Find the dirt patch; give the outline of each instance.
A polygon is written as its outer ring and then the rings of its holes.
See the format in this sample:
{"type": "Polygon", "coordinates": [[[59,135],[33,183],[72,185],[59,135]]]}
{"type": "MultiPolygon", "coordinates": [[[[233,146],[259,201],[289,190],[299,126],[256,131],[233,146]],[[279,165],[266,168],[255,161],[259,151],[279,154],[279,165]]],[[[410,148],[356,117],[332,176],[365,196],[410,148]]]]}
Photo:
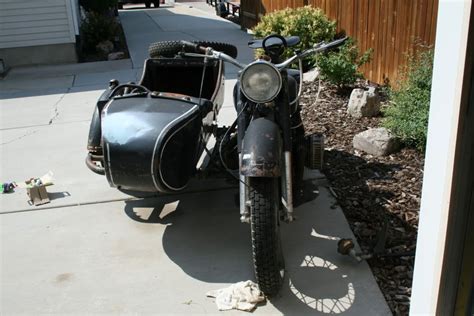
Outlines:
{"type": "Polygon", "coordinates": [[[325,135],[325,150],[324,172],[328,179],[337,198],[362,249],[367,250],[373,248],[380,236],[380,232],[386,220],[388,224],[385,247],[388,256],[371,259],[368,262],[385,297],[393,313],[397,315],[408,314],[410,301],[417,230],[424,162],[424,154],[413,149],[403,148],[400,152],[384,157],[375,157],[353,149],[352,142],[354,135],[371,127],[380,127],[381,117],[356,119],[346,113],[350,90],[341,92],[325,83],[321,83],[321,89],[317,83],[305,85],[301,101],[303,108],[302,112],[306,133],[321,133],[325,135]]]}

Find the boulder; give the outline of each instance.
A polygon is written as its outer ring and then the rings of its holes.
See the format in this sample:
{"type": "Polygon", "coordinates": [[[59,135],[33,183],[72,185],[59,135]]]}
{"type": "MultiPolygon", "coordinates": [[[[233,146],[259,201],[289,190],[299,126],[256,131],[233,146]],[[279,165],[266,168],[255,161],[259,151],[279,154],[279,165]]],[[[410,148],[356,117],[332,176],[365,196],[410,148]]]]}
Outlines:
{"type": "Polygon", "coordinates": [[[375,90],[376,89],[372,87],[367,90],[361,89],[355,89],[352,91],[348,105],[347,113],[353,117],[357,118],[366,117],[372,117],[378,115],[380,111],[380,98],[375,90]]]}
{"type": "Polygon", "coordinates": [[[106,55],[107,55],[112,52],[114,48],[114,44],[110,41],[108,40],[100,42],[96,45],[96,49],[97,51],[106,55]]]}
{"type": "Polygon", "coordinates": [[[109,53],[108,55],[108,59],[109,61],[123,59],[125,58],[125,53],[123,52],[112,52],[114,53],[109,53]]]}
{"type": "Polygon", "coordinates": [[[360,150],[372,155],[377,156],[383,156],[388,155],[397,151],[400,147],[400,143],[398,139],[390,133],[390,131],[385,128],[373,128],[375,129],[370,129],[355,135],[353,139],[353,147],[358,150],[360,150]]]}
{"type": "Polygon", "coordinates": [[[304,82],[308,82],[310,83],[316,81],[316,80],[319,76],[319,70],[318,68],[314,68],[308,71],[303,74],[303,80],[304,82]]]}

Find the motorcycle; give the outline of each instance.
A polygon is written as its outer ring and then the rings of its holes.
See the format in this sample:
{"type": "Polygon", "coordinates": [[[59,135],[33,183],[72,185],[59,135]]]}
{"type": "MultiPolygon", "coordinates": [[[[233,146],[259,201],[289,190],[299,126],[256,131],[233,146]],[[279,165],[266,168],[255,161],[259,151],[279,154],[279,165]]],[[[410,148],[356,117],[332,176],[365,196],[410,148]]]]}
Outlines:
{"type": "Polygon", "coordinates": [[[239,186],[239,206],[241,222],[250,224],[255,276],[261,291],[268,295],[275,295],[279,290],[284,278],[284,261],[280,236],[280,223],[294,221],[294,200],[301,194],[304,166],[313,167],[318,157],[314,135],[305,136],[298,100],[301,94],[302,78],[302,60],[307,57],[342,45],[346,38],[320,43],[285,60],[281,57],[286,48],[297,45],[301,40],[296,36],[286,37],[272,35],[248,43],[250,48],[263,50],[264,56],[247,65],[236,60],[237,48],[227,43],[174,41],[153,43],[149,49],[150,58],[146,60],[140,82],[120,84],[117,80],[112,80],[97,102],[90,126],[86,164],[95,173],[105,175],[110,185],[123,190],[141,192],[176,193],[184,190],[192,178],[203,170],[197,167],[203,155],[208,155],[211,161],[235,179],[239,186]],[[224,63],[229,63],[240,69],[233,96],[237,117],[231,127],[218,127],[216,121],[224,99],[224,63]],[[212,135],[217,142],[211,152],[206,146],[212,135]],[[296,63],[300,66],[298,70],[289,68],[296,63]]]}

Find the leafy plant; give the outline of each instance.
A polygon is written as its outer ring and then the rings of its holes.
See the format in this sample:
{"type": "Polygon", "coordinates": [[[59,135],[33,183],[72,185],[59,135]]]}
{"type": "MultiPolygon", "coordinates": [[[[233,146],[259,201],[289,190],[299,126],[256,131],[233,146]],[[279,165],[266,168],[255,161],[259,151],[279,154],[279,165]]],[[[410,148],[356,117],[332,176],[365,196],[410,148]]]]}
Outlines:
{"type": "Polygon", "coordinates": [[[373,50],[369,49],[361,55],[358,47],[356,41],[351,38],[349,38],[343,46],[336,50],[330,51],[325,54],[322,54],[317,57],[317,64],[320,70],[322,79],[336,85],[340,88],[347,85],[355,83],[357,79],[363,78],[362,73],[357,69],[371,60],[373,50]]]}
{"type": "MultiPolygon", "coordinates": [[[[301,40],[299,45],[287,49],[283,56],[285,58],[292,56],[297,50],[301,50],[309,48],[313,45],[322,41],[329,41],[333,39],[336,33],[336,22],[328,19],[321,10],[308,6],[296,8],[287,8],[283,10],[273,12],[263,16],[260,22],[253,29],[256,38],[263,38],[272,34],[277,34],[283,36],[299,36],[301,40]]],[[[263,52],[257,52],[258,55],[263,52]]]]}
{"type": "Polygon", "coordinates": [[[80,0],[80,5],[88,12],[104,13],[113,8],[117,5],[117,0],[80,0]]]}
{"type": "Polygon", "coordinates": [[[407,66],[402,71],[401,79],[398,84],[399,88],[395,90],[389,90],[390,104],[387,108],[383,110],[385,117],[383,121],[383,125],[388,128],[403,141],[406,145],[415,147],[423,151],[426,144],[430,99],[432,77],[433,61],[433,49],[421,52],[417,57],[411,56],[407,66]]]}
{"type": "Polygon", "coordinates": [[[81,26],[81,33],[83,41],[83,47],[85,51],[90,52],[94,52],[98,43],[108,40],[113,42],[114,37],[118,30],[118,26],[116,20],[112,17],[93,12],[89,12],[86,19],[83,22],[81,26]]]}

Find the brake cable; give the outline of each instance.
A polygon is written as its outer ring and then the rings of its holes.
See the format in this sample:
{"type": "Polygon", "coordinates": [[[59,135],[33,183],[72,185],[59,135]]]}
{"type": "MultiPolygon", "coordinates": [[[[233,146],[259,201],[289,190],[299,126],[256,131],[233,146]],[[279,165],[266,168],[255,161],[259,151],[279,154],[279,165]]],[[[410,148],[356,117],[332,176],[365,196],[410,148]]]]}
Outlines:
{"type": "Polygon", "coordinates": [[[228,128],[226,132],[222,138],[219,145],[219,155],[221,163],[225,170],[234,178],[239,182],[244,184],[245,186],[249,187],[248,184],[243,181],[238,177],[233,174],[231,169],[226,165],[222,156],[222,149],[223,143],[227,136],[230,131],[235,128],[236,124],[237,126],[238,119],[243,112],[247,108],[248,104],[246,101],[242,109],[238,114],[235,120],[232,125],[228,128]]]}

